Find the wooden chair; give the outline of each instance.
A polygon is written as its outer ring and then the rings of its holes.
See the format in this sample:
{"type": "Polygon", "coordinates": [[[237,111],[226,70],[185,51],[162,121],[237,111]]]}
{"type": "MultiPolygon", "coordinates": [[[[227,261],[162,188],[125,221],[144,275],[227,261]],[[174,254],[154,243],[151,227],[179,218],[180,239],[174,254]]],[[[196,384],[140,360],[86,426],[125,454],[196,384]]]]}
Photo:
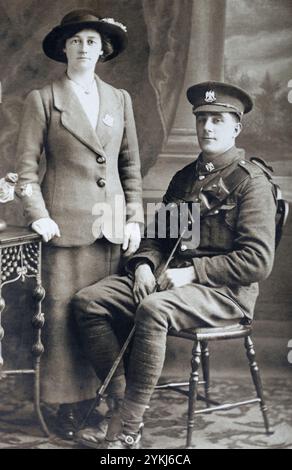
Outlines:
{"type": "MultiPolygon", "coordinates": [[[[247,322],[246,324],[237,324],[220,328],[200,328],[183,330],[178,332],[170,330],[168,335],[175,337],[193,341],[192,355],[191,360],[191,372],[189,382],[169,383],[157,385],[156,390],[170,389],[185,395],[188,397],[188,408],[187,431],[186,447],[189,448],[192,444],[192,436],[194,425],[196,415],[231,409],[246,405],[259,404],[263,417],[266,434],[269,435],[273,434],[269,422],[267,408],[265,401],[259,370],[256,360],[254,344],[251,337],[252,333],[252,325],[247,322]],[[252,378],[256,392],[256,398],[246,400],[242,400],[234,403],[222,404],[210,399],[210,381],[209,352],[208,345],[209,341],[214,341],[239,340],[243,338],[252,378]],[[197,409],[197,398],[206,402],[206,409],[197,409]],[[204,385],[204,396],[198,394],[198,385],[204,385]],[[202,363],[202,367],[203,381],[199,381],[199,368],[202,363]]],[[[276,248],[280,241],[283,229],[288,216],[289,208],[287,201],[280,199],[278,202],[278,207],[276,225],[276,248]]]]}

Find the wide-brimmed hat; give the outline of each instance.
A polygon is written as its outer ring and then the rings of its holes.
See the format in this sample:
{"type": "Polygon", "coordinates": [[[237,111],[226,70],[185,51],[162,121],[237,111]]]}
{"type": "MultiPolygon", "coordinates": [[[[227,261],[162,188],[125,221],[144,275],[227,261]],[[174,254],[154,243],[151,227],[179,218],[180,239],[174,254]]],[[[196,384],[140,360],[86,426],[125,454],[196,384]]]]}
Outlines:
{"type": "Polygon", "coordinates": [[[83,29],[93,29],[110,40],[113,48],[113,52],[103,58],[104,61],[111,60],[119,54],[126,48],[128,40],[127,37],[127,29],[123,24],[116,21],[112,18],[104,18],[97,15],[94,11],[87,9],[76,9],[65,15],[60,24],[51,30],[51,32],[43,39],[43,50],[48,57],[59,62],[67,63],[67,57],[63,50],[61,39],[71,34],[73,35],[83,29]]]}
{"type": "Polygon", "coordinates": [[[242,89],[234,85],[222,82],[212,81],[199,83],[191,87],[187,91],[187,97],[189,101],[193,106],[194,115],[200,112],[230,112],[238,114],[240,117],[244,114],[249,112],[253,107],[253,103],[252,99],[248,93],[242,89]]]}

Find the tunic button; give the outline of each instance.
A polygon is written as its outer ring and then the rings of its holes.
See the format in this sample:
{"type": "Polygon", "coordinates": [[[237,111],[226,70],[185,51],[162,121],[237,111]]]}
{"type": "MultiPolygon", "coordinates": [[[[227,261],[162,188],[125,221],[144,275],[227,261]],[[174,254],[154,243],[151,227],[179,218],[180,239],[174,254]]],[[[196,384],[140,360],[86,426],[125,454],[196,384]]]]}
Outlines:
{"type": "Polygon", "coordinates": [[[183,252],[187,250],[187,245],[182,244],[181,247],[181,251],[183,252]]]}
{"type": "Polygon", "coordinates": [[[97,185],[102,188],[106,185],[106,183],[105,179],[101,178],[97,181],[97,185]]]}
{"type": "Polygon", "coordinates": [[[214,213],[215,215],[219,214],[219,210],[215,210],[214,213]]]}
{"type": "Polygon", "coordinates": [[[200,175],[199,178],[200,181],[205,179],[205,176],[204,175],[200,175]]]}
{"type": "Polygon", "coordinates": [[[106,161],[105,157],[101,156],[98,156],[96,159],[97,163],[102,164],[106,162],[106,161]]]}

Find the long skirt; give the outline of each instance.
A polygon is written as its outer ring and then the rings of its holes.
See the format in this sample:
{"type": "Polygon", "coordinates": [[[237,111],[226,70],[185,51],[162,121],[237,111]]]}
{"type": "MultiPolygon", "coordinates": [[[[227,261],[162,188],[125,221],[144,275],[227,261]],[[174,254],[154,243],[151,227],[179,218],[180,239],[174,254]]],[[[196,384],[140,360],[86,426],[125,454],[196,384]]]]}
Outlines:
{"type": "Polygon", "coordinates": [[[43,264],[42,268],[43,284],[46,291],[46,295],[43,305],[43,311],[45,315],[45,325],[43,331],[43,342],[45,350],[41,360],[41,397],[43,401],[53,404],[72,403],[93,398],[95,396],[98,383],[94,372],[84,354],[71,306],[71,297],[81,289],[94,283],[111,274],[118,272],[120,260],[120,245],[114,245],[105,239],[101,239],[89,246],[65,248],[47,245],[43,245],[43,264]]]}

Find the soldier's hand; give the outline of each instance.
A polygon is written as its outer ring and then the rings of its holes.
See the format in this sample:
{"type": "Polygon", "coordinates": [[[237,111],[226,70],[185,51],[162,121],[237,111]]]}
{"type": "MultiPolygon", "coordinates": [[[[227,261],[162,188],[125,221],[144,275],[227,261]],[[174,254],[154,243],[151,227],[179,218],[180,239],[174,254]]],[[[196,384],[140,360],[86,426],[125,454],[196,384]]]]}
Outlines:
{"type": "Polygon", "coordinates": [[[147,264],[143,264],[138,266],[135,272],[135,278],[133,290],[134,300],[136,304],[139,304],[142,300],[155,291],[156,287],[156,280],[154,275],[149,265],[147,264]]]}
{"type": "Polygon", "coordinates": [[[177,287],[180,287],[193,282],[195,279],[195,272],[193,266],[185,268],[179,268],[169,269],[159,277],[158,282],[157,281],[159,291],[170,289],[177,287]]]}
{"type": "Polygon", "coordinates": [[[39,219],[32,224],[32,229],[40,235],[41,235],[44,241],[47,242],[54,238],[55,236],[60,237],[60,231],[58,225],[52,219],[48,217],[49,218],[43,218],[39,219]]]}

